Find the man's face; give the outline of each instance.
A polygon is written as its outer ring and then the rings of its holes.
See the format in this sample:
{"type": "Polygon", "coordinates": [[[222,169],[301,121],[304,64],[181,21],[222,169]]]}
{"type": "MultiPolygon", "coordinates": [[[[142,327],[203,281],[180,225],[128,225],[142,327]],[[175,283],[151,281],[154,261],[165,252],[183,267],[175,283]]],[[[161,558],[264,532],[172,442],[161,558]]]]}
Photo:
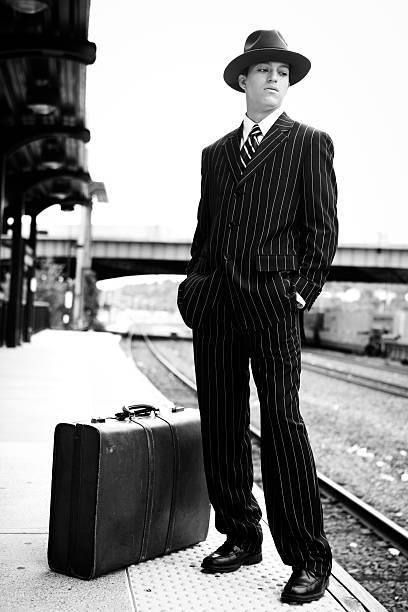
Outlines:
{"type": "Polygon", "coordinates": [[[253,65],[249,68],[247,76],[239,75],[239,83],[246,93],[248,110],[258,113],[268,113],[280,106],[287,92],[289,85],[289,66],[284,63],[271,61],[253,65]]]}

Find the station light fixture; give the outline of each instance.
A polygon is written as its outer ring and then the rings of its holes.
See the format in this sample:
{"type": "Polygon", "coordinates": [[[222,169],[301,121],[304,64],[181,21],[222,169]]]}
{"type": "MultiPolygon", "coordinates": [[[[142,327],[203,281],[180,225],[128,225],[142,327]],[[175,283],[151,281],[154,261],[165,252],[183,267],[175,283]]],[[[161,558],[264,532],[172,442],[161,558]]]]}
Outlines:
{"type": "Polygon", "coordinates": [[[27,94],[27,107],[31,109],[35,113],[41,115],[48,115],[54,112],[59,105],[59,93],[57,88],[51,86],[47,81],[38,80],[28,87],[27,94]]]}
{"type": "Polygon", "coordinates": [[[8,3],[15,11],[26,14],[36,14],[44,11],[49,8],[49,0],[7,0],[8,3]]]}

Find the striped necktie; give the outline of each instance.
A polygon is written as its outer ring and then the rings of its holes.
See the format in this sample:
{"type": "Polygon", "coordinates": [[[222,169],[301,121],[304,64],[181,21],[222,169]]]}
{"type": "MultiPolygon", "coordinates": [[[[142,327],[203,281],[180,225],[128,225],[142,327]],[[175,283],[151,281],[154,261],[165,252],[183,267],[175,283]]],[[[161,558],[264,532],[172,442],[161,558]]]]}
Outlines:
{"type": "Polygon", "coordinates": [[[252,129],[247,139],[241,149],[240,154],[240,158],[243,168],[245,168],[251,159],[259,145],[258,137],[262,137],[262,133],[260,129],[258,124],[255,124],[252,129]]]}

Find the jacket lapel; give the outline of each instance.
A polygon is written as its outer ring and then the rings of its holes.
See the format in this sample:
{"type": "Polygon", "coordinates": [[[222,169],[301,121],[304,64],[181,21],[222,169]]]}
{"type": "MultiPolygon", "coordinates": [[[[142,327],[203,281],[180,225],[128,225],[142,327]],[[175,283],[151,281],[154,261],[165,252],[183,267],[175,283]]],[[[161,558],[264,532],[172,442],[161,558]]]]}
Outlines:
{"type": "Polygon", "coordinates": [[[288,139],[290,131],[294,123],[294,121],[287,116],[286,113],[282,113],[263,138],[255,153],[241,175],[238,185],[244,183],[258,168],[262,164],[288,139]]]}
{"type": "Polygon", "coordinates": [[[225,144],[225,151],[227,159],[236,182],[237,184],[241,178],[242,172],[242,168],[240,160],[240,142],[242,133],[243,123],[239,128],[231,133],[227,138],[225,144]]]}
{"type": "Polygon", "coordinates": [[[263,163],[286,141],[293,126],[294,122],[286,113],[282,113],[264,137],[251,160],[243,171],[240,159],[240,143],[242,131],[242,125],[227,138],[225,145],[226,154],[237,185],[244,183],[257,169],[263,163]]]}

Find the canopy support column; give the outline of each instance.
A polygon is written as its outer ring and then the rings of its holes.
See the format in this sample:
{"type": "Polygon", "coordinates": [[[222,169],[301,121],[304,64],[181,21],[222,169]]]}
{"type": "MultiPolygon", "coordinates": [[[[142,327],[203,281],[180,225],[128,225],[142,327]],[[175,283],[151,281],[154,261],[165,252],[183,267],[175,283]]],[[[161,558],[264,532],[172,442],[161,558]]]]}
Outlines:
{"type": "Polygon", "coordinates": [[[24,319],[23,338],[24,342],[30,342],[33,331],[34,319],[35,280],[36,241],[37,229],[36,217],[34,214],[31,218],[30,233],[28,244],[31,250],[32,262],[28,270],[26,284],[26,303],[24,313],[24,319]]]}
{"type": "Polygon", "coordinates": [[[22,216],[24,213],[23,201],[21,200],[13,207],[14,213],[12,231],[11,275],[10,282],[10,290],[7,314],[6,343],[7,347],[15,347],[20,344],[21,339],[22,319],[22,284],[24,272],[24,241],[22,235],[22,216]]]}

